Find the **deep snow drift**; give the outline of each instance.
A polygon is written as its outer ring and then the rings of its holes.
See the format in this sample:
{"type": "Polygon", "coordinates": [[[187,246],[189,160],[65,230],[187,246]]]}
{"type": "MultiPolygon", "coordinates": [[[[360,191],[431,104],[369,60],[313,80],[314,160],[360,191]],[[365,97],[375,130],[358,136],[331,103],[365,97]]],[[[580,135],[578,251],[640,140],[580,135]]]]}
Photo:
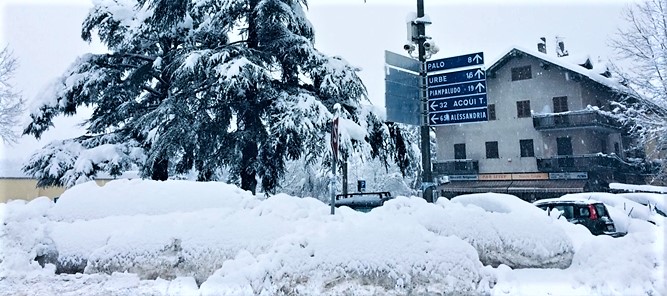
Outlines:
{"type": "Polygon", "coordinates": [[[610,294],[621,295],[664,294],[664,219],[654,225],[632,216],[620,218],[629,232],[624,238],[594,237],[585,228],[547,216],[545,212],[513,196],[490,193],[462,196],[429,204],[418,198],[399,197],[366,214],[339,207],[335,216],[329,215],[329,207],[316,199],[277,195],[266,199],[254,196],[231,185],[215,182],[118,180],[101,187],[92,182],[79,185],[65,192],[55,204],[46,198],[0,204],[0,295],[234,295],[319,294],[338,295],[473,294],[486,295],[610,294]]]}

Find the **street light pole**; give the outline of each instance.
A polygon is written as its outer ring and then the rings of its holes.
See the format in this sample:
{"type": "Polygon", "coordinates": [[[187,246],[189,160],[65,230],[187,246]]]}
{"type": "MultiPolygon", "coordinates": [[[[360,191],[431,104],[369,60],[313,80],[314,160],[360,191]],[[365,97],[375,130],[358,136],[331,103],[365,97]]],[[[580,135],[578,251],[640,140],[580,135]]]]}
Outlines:
{"type": "MultiPolygon", "coordinates": [[[[419,21],[417,24],[417,43],[419,52],[418,57],[420,64],[420,95],[422,119],[420,128],[421,142],[422,168],[422,178],[421,187],[423,194],[423,198],[428,202],[433,202],[432,186],[433,180],[431,165],[430,129],[428,125],[428,111],[427,90],[426,55],[426,50],[423,43],[426,41],[425,28],[425,22],[419,21]]],[[[424,0],[417,0],[417,17],[421,18],[425,16],[424,7],[424,0]]]]}

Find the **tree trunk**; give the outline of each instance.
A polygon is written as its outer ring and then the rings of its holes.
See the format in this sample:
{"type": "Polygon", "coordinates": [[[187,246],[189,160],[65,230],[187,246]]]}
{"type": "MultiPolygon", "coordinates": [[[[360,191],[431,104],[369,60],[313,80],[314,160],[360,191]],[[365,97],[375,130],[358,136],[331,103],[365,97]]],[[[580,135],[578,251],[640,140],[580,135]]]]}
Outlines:
{"type": "Polygon", "coordinates": [[[256,168],[255,164],[258,154],[257,144],[251,141],[245,143],[243,148],[242,155],[240,175],[241,179],[241,189],[250,191],[254,194],[252,195],[256,194],[256,188],[257,184],[256,175],[256,168]]]}
{"type": "Polygon", "coordinates": [[[154,180],[164,181],[168,179],[169,174],[168,171],[169,161],[162,153],[155,161],[152,166],[151,179],[154,180]]]}

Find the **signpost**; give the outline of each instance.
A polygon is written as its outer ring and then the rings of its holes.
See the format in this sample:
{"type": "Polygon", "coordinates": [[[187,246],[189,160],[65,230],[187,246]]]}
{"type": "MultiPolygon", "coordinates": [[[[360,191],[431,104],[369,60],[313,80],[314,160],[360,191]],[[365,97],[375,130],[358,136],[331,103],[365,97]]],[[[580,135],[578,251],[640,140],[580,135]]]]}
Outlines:
{"type": "Polygon", "coordinates": [[[433,87],[451,84],[454,83],[468,82],[481,81],[485,81],[486,76],[484,71],[480,68],[474,68],[474,69],[459,71],[433,75],[428,76],[428,83],[429,87],[433,87]]]}
{"type": "Polygon", "coordinates": [[[445,70],[459,68],[484,64],[484,57],[482,52],[477,52],[479,53],[474,53],[458,56],[435,60],[426,62],[426,68],[427,72],[432,72],[445,70]]]}
{"type": "Polygon", "coordinates": [[[429,112],[431,113],[436,112],[456,110],[472,108],[483,107],[487,107],[487,97],[485,93],[481,95],[476,95],[466,96],[454,98],[441,99],[429,100],[429,112]]]}
{"type": "Polygon", "coordinates": [[[474,68],[442,73],[442,71],[465,67],[480,65],[484,63],[483,53],[479,52],[426,62],[426,71],[433,74],[428,75],[428,122],[429,126],[438,126],[450,124],[488,121],[486,85],[486,75],[482,68],[474,68]]]}
{"type": "Polygon", "coordinates": [[[428,91],[428,96],[429,100],[440,98],[448,98],[457,97],[476,94],[486,94],[486,81],[477,81],[475,82],[470,82],[455,84],[449,84],[441,86],[435,87],[429,86],[428,91]]]}
{"type": "Polygon", "coordinates": [[[417,0],[417,17],[408,22],[408,43],[403,46],[411,56],[413,51],[417,50],[417,60],[387,51],[385,51],[386,72],[385,76],[387,120],[420,126],[420,145],[422,157],[422,190],[424,199],[430,202],[435,201],[432,193],[434,185],[431,164],[430,127],[455,123],[487,121],[486,74],[481,68],[470,69],[446,73],[441,73],[446,70],[475,66],[484,64],[484,56],[482,52],[474,53],[430,61],[426,61],[431,55],[438,52],[438,47],[426,36],[425,24],[431,24],[424,12],[424,0],[417,0]]]}

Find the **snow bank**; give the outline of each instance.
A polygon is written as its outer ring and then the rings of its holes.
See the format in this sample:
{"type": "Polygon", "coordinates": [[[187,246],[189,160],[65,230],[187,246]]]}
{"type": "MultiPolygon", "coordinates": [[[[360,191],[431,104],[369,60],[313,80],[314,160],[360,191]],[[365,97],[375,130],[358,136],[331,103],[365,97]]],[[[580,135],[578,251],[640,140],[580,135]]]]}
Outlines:
{"type": "Polygon", "coordinates": [[[266,252],[257,256],[245,251],[226,263],[200,287],[202,295],[246,295],[250,294],[273,295],[279,294],[296,295],[367,295],[454,294],[459,295],[488,294],[495,280],[492,274],[483,268],[474,249],[458,238],[437,236],[415,223],[400,219],[381,219],[376,215],[364,215],[346,210],[342,213],[343,219],[298,232],[280,239],[266,252]]]}
{"type": "Polygon", "coordinates": [[[217,182],[200,182],[193,186],[191,181],[175,180],[165,182],[135,179],[136,180],[117,180],[108,183],[104,186],[99,186],[94,182],[89,182],[72,187],[61,195],[55,207],[48,213],[51,220],[69,222],[79,219],[87,220],[113,216],[152,215],[179,212],[189,212],[203,209],[218,208],[238,208],[251,207],[258,202],[252,194],[233,185],[217,182]]]}
{"type": "Polygon", "coordinates": [[[29,272],[41,268],[40,264],[44,265],[45,261],[53,260],[58,256],[52,240],[48,236],[48,221],[44,214],[53,204],[49,198],[41,197],[27,203],[22,200],[11,201],[8,203],[0,203],[0,239],[0,279],[18,272],[29,272]],[[40,259],[40,262],[35,261],[36,257],[40,259]]]}
{"type": "Polygon", "coordinates": [[[667,215],[667,194],[645,193],[623,193],[618,195],[643,205],[646,205],[653,208],[654,211],[659,211],[663,213],[663,215],[667,215]]]}
{"type": "Polygon", "coordinates": [[[332,216],[327,205],[315,199],[278,195],[263,200],[227,184],[180,181],[159,182],[118,180],[101,187],[88,183],[73,187],[55,204],[46,198],[0,204],[0,290],[3,295],[270,295],[278,294],[369,295],[442,294],[456,295],[647,294],[664,294],[665,258],[664,223],[653,224],[632,218],[629,234],[622,238],[590,235],[585,228],[548,217],[543,211],[512,196],[489,194],[463,196],[430,204],[419,198],[399,197],[368,213],[361,213],[342,207],[332,216]],[[68,268],[86,273],[55,275],[68,268]],[[568,267],[563,270],[543,267],[568,267]]]}
{"type": "MultiPolygon", "coordinates": [[[[136,273],[140,279],[173,279],[190,276],[203,287],[220,287],[220,282],[233,291],[257,290],[258,281],[262,283],[261,290],[271,294],[285,289],[310,293],[339,294],[359,288],[400,294],[433,291],[440,293],[487,293],[495,281],[493,275],[484,269],[474,248],[459,238],[440,235],[426,230],[422,225],[408,219],[388,218],[381,214],[364,215],[346,208],[339,209],[336,216],[329,215],[329,206],[314,199],[277,195],[262,201],[228,184],[181,181],[162,182],[138,180],[117,180],[100,187],[91,182],[76,186],[69,190],[41,216],[52,219],[47,223],[53,248],[59,252],[57,267],[58,272],[84,272],[90,274],[124,272],[136,273]],[[228,280],[243,277],[246,281],[228,280]],[[245,268],[229,268],[240,264],[245,268]]],[[[404,202],[430,207],[420,199],[414,198],[404,202]]]]}
{"type": "Polygon", "coordinates": [[[503,264],[513,268],[549,267],[566,268],[570,265],[574,252],[573,244],[569,235],[557,224],[564,223],[545,215],[544,211],[512,195],[489,193],[482,193],[457,196],[450,201],[443,199],[438,200],[438,204],[444,206],[446,213],[442,215],[458,226],[448,231],[466,240],[477,249],[481,260],[488,265],[496,266],[503,264]]]}

